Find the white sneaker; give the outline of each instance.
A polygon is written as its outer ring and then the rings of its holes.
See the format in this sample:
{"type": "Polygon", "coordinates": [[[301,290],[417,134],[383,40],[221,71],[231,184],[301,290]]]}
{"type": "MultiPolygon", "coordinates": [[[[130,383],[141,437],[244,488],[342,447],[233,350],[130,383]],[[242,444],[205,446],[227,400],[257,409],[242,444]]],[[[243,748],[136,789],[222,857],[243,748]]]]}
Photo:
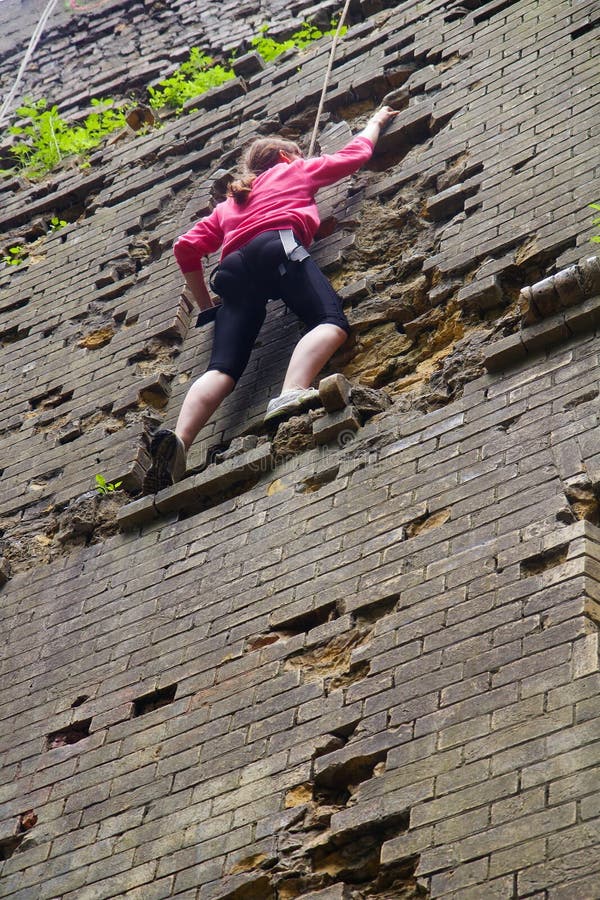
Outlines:
{"type": "Polygon", "coordinates": [[[304,389],[298,389],[287,391],[282,394],[278,397],[274,398],[269,401],[264,419],[265,422],[277,418],[297,412],[307,407],[320,404],[319,393],[317,389],[311,387],[304,389]]]}

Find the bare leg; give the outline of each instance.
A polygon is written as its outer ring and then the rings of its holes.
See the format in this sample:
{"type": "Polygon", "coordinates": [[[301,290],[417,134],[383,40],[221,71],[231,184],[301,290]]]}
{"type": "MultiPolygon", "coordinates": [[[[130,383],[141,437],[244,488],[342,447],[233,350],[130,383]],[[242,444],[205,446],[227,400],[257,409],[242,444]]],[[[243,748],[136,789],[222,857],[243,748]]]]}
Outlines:
{"type": "Polygon", "coordinates": [[[309,387],[314,379],[336,350],[340,348],[346,340],[348,335],[342,328],[332,324],[325,323],[317,326],[304,335],[294,349],[286,374],[282,388],[282,393],[290,390],[309,387]]]}
{"type": "Polygon", "coordinates": [[[230,376],[217,370],[209,370],[193,383],[185,397],[178,419],[175,432],[182,439],[187,451],[200,430],[216,410],[220,404],[231,392],[235,385],[234,379],[230,376]]]}

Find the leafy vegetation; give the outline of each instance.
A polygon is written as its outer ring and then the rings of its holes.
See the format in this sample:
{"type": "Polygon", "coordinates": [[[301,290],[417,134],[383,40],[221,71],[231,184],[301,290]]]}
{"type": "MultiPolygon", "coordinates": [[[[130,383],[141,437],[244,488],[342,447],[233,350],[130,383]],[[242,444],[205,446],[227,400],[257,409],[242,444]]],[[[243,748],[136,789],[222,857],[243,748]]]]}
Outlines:
{"type": "Polygon", "coordinates": [[[16,245],[7,249],[6,254],[2,258],[2,262],[11,266],[17,266],[24,262],[27,257],[27,252],[24,247],[20,245],[16,245]]]}
{"type": "MultiPolygon", "coordinates": [[[[268,64],[288,49],[304,49],[314,42],[325,36],[333,36],[336,31],[336,26],[332,20],[332,28],[324,32],[312,24],[305,22],[300,29],[287,40],[279,42],[268,36],[269,25],[263,25],[259,31],[259,35],[254,37],[251,41],[251,45],[262,57],[268,64]]],[[[345,25],[341,30],[342,35],[348,30],[345,25]]]]}
{"type": "MultiPolygon", "coordinates": [[[[589,204],[590,208],[594,209],[596,211],[600,212],[600,202],[598,202],[589,204]]],[[[593,235],[590,240],[595,243],[600,243],[600,235],[593,235]]],[[[594,218],[592,224],[597,227],[600,226],[600,215],[599,217],[594,218]]]]}
{"type": "Polygon", "coordinates": [[[218,86],[235,77],[232,69],[214,63],[213,59],[205,54],[197,47],[192,47],[189,58],[169,77],[160,82],[157,88],[149,87],[150,105],[154,108],[171,107],[180,112],[185,102],[189,99],[205,92],[211,88],[218,86]]]}
{"type": "MultiPolygon", "coordinates": [[[[7,248],[5,254],[0,257],[0,261],[6,265],[17,267],[29,258],[29,249],[39,246],[44,240],[45,236],[43,235],[27,246],[20,245],[16,245],[7,248]]],[[[55,232],[66,226],[68,222],[59,218],[58,216],[53,216],[50,221],[47,231],[47,236],[55,232]]]]}
{"type": "MultiPolygon", "coordinates": [[[[217,64],[197,47],[193,47],[187,60],[169,77],[160,82],[156,88],[149,87],[150,105],[154,108],[169,107],[181,112],[186,101],[203,93],[211,88],[218,86],[235,77],[232,67],[233,56],[226,65],[217,64]]],[[[336,28],[332,22],[332,29],[324,32],[309,23],[305,24],[287,40],[280,42],[268,36],[269,25],[263,25],[250,43],[253,49],[261,55],[265,62],[270,63],[288,49],[304,49],[319,38],[335,35],[336,28]]],[[[344,26],[342,34],[348,29],[344,26]]]]}
{"type": "MultiPolygon", "coordinates": [[[[86,155],[109,134],[126,126],[126,112],[122,109],[115,109],[113,99],[92,99],[91,104],[96,108],[79,124],[70,124],[60,116],[56,106],[50,106],[47,100],[43,98],[36,101],[29,100],[15,112],[27,123],[10,126],[8,132],[19,139],[7,151],[14,159],[14,166],[8,169],[0,169],[0,175],[12,175],[17,172],[31,179],[39,179],[60,164],[65,158],[78,157],[80,168],[88,166],[86,155]]],[[[195,46],[190,52],[189,58],[169,77],[160,82],[156,87],[149,87],[150,105],[154,108],[169,107],[181,112],[186,101],[235,77],[232,67],[233,57],[224,65],[217,63],[195,46]]],[[[269,25],[262,26],[258,35],[251,40],[251,45],[268,64],[290,48],[303,50],[316,40],[335,34],[336,27],[333,21],[331,30],[323,31],[307,22],[287,40],[280,42],[268,35],[269,25]]],[[[16,266],[24,260],[11,247],[2,260],[16,266]]],[[[65,223],[58,219],[51,222],[50,231],[63,227],[65,223]]]]}
{"type": "Polygon", "coordinates": [[[10,126],[8,132],[20,138],[9,150],[15,161],[15,168],[7,170],[1,170],[3,174],[13,174],[15,170],[32,179],[40,178],[55,167],[66,157],[81,156],[85,161],[85,154],[99,144],[105,136],[126,125],[125,112],[114,108],[113,99],[94,99],[90,102],[96,109],[86,117],[82,124],[71,125],[59,115],[57,107],[48,105],[48,100],[29,101],[16,110],[20,118],[28,120],[28,124],[10,126]]]}
{"type": "Polygon", "coordinates": [[[96,489],[99,494],[104,495],[116,491],[122,485],[122,481],[111,482],[107,482],[105,478],[100,474],[95,475],[96,489]]]}
{"type": "Polygon", "coordinates": [[[69,223],[65,220],[61,220],[58,216],[53,216],[50,222],[48,229],[48,234],[54,233],[67,225],[69,223]]]}

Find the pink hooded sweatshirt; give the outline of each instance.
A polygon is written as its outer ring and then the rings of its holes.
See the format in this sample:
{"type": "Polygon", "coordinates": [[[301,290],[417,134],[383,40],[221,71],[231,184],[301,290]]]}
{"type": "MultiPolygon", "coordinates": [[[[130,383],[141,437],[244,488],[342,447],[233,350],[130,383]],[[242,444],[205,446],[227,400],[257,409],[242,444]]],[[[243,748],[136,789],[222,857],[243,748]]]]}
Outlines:
{"type": "Polygon", "coordinates": [[[291,163],[285,162],[279,163],[259,175],[253,183],[248,200],[240,205],[231,197],[218,204],[210,215],[201,220],[174,243],[174,254],[182,272],[202,271],[201,257],[213,252],[222,246],[221,259],[265,231],[291,228],[305,247],[309,247],[321,222],[314,198],[317,191],[353,173],[369,160],[373,151],[373,142],[359,134],[337,153],[309,159],[294,159],[291,163]]]}

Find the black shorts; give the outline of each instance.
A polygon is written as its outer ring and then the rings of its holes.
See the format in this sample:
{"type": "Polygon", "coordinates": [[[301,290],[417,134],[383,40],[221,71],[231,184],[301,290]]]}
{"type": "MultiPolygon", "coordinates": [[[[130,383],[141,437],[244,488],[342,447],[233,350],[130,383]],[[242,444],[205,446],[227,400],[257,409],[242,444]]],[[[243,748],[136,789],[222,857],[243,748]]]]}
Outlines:
{"type": "Polygon", "coordinates": [[[334,324],[349,333],[349,325],[343,312],[341,299],[310,256],[300,262],[288,261],[278,231],[268,231],[256,237],[243,247],[228,254],[221,262],[211,284],[223,301],[216,314],[213,347],[208,369],[221,371],[237,381],[246,367],[255,341],[265,318],[267,300],[280,298],[302,321],[310,330],[320,324],[334,324]]]}

